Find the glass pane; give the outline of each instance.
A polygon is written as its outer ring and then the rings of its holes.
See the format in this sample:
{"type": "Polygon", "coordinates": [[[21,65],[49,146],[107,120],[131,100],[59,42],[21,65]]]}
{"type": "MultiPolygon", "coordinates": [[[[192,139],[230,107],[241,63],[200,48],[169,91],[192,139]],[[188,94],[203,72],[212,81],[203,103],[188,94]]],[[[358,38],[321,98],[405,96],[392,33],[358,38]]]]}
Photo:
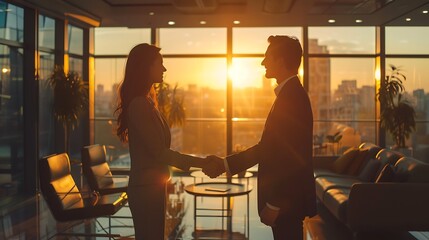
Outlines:
{"type": "MultiPolygon", "coordinates": [[[[429,163],[429,122],[424,121],[426,122],[418,122],[416,125],[416,131],[411,134],[410,138],[406,144],[408,145],[406,146],[412,146],[412,155],[413,157],[418,159],[427,163],[429,163]]],[[[393,145],[393,141],[392,140],[391,145],[393,145]]]]}
{"type": "Polygon", "coordinates": [[[428,117],[429,110],[427,106],[427,97],[429,89],[429,68],[428,70],[429,63],[429,59],[425,59],[397,58],[386,58],[386,75],[390,74],[390,65],[393,65],[402,69],[402,73],[406,76],[406,80],[404,84],[406,95],[405,93],[405,98],[411,102],[415,108],[418,120],[429,120],[429,115],[428,117]]]}
{"type": "Polygon", "coordinates": [[[83,60],[79,58],[69,57],[69,71],[72,72],[77,72],[81,78],[83,75],[83,60]]]}
{"type": "Polygon", "coordinates": [[[173,87],[177,84],[178,88],[183,91],[184,97],[184,106],[186,110],[186,118],[226,118],[226,59],[222,58],[164,58],[164,64],[167,69],[164,81],[173,87]]]}
{"type": "Polygon", "coordinates": [[[0,38],[3,39],[15,41],[22,43],[24,35],[24,18],[23,20],[24,13],[23,8],[18,7],[12,4],[7,3],[3,1],[0,1],[0,38]]]}
{"type": "Polygon", "coordinates": [[[270,35],[286,35],[293,36],[297,37],[302,44],[302,27],[265,27],[263,28],[233,28],[233,53],[245,54],[246,53],[260,53],[264,54],[268,45],[268,41],[267,40],[270,35]]]}
{"type": "Polygon", "coordinates": [[[260,141],[263,129],[264,129],[266,115],[265,118],[248,120],[249,121],[234,121],[232,130],[233,134],[233,141],[232,145],[233,149],[232,148],[233,153],[239,152],[245,150],[250,147],[256,144],[260,141]]]}
{"type": "Polygon", "coordinates": [[[163,54],[226,54],[226,28],[170,28],[168,29],[160,29],[160,45],[162,49],[163,54]]]}
{"type": "Polygon", "coordinates": [[[24,138],[23,125],[24,118],[23,113],[23,50],[19,48],[11,47],[0,45],[0,65],[1,69],[0,88],[0,173],[0,185],[5,187],[0,192],[0,198],[11,195],[14,195],[23,190],[24,170],[24,155],[23,142],[24,138]]]}
{"type": "Polygon", "coordinates": [[[76,27],[72,25],[68,25],[68,32],[69,36],[68,42],[69,46],[69,53],[80,55],[83,55],[83,29],[76,27]]]}
{"type": "Polygon", "coordinates": [[[128,145],[121,143],[119,139],[116,135],[116,130],[117,126],[115,121],[111,119],[95,119],[94,122],[95,134],[94,139],[97,144],[106,145],[106,152],[110,158],[110,160],[114,160],[114,166],[119,167],[130,167],[128,145]]]}
{"type": "Polygon", "coordinates": [[[178,151],[183,153],[194,154],[200,156],[204,156],[208,155],[213,154],[220,156],[226,156],[226,122],[221,120],[217,121],[203,121],[197,120],[195,121],[186,121],[185,125],[180,129],[171,129],[172,137],[172,148],[178,151]]]}
{"type": "Polygon", "coordinates": [[[386,54],[429,54],[429,27],[414,27],[408,26],[406,27],[386,27],[386,54]]]}
{"type": "Polygon", "coordinates": [[[110,58],[108,59],[96,59],[95,62],[95,117],[102,117],[113,118],[113,113],[116,106],[117,88],[119,84],[122,80],[124,75],[124,70],[126,59],[124,58],[110,58]]]}
{"type": "Polygon", "coordinates": [[[322,121],[314,120],[313,129],[314,127],[313,144],[313,155],[325,155],[323,156],[341,155],[346,150],[351,147],[355,147],[364,142],[376,143],[377,139],[376,130],[377,130],[378,122],[374,121],[322,121]],[[333,136],[337,134],[341,135],[341,139],[338,141],[329,140],[329,136],[333,136]]]}
{"type": "MultiPolygon", "coordinates": [[[[356,136],[354,143],[359,144],[357,140],[367,138],[374,141],[375,130],[372,126],[370,133],[366,128],[367,124],[375,121],[375,76],[374,72],[375,66],[375,60],[371,58],[310,58],[309,63],[309,94],[312,105],[314,122],[315,122],[314,128],[315,144],[328,142],[327,136],[340,132],[337,125],[333,125],[336,121],[340,124],[347,124],[345,127],[353,128],[348,130],[357,133],[359,138],[356,136]]],[[[345,147],[345,142],[342,147],[345,147]]]]}
{"type": "Polygon", "coordinates": [[[39,42],[38,42],[40,47],[44,47],[52,49],[56,48],[55,47],[55,20],[51,18],[41,15],[39,15],[39,30],[38,28],[39,34],[39,42]]]}
{"type": "Polygon", "coordinates": [[[53,97],[53,92],[48,80],[48,78],[54,68],[54,54],[40,52],[40,62],[39,79],[38,84],[39,82],[39,157],[45,156],[51,154],[55,151],[55,120],[52,113],[53,97]]]}
{"type": "Polygon", "coordinates": [[[411,102],[415,108],[417,112],[417,118],[420,120],[429,120],[429,115],[425,112],[429,113],[429,109],[426,111],[426,101],[427,91],[429,91],[429,67],[429,59],[415,58],[386,58],[386,75],[391,74],[390,65],[398,67],[404,75],[405,75],[406,79],[404,83],[405,91],[405,98],[411,102]]]}
{"type": "MultiPolygon", "coordinates": [[[[429,145],[429,127],[428,123],[429,117],[428,98],[429,84],[427,80],[429,79],[429,73],[428,69],[429,63],[429,59],[395,58],[386,58],[386,75],[390,74],[390,65],[393,65],[402,69],[402,73],[406,76],[406,81],[404,82],[405,92],[403,96],[405,100],[411,103],[416,113],[416,119],[417,123],[415,131],[413,131],[409,139],[405,141],[406,146],[411,146],[414,156],[419,156],[419,159],[425,160],[429,155],[428,149],[429,145]]],[[[396,145],[389,133],[386,133],[386,145],[391,146],[396,145]]]]}
{"type": "Polygon", "coordinates": [[[266,118],[270,110],[275,97],[274,89],[276,85],[275,79],[267,79],[264,77],[265,73],[265,69],[261,64],[262,58],[234,58],[232,66],[230,70],[230,76],[233,82],[233,118],[266,118]]]}
{"type": "MultiPolygon", "coordinates": [[[[309,37],[309,41],[316,41],[318,45],[326,49],[327,53],[334,54],[375,54],[375,27],[308,27],[309,37]]],[[[312,53],[320,53],[318,48],[311,49],[310,47],[309,52],[312,53]]]]}
{"type": "Polygon", "coordinates": [[[101,27],[99,28],[95,28],[95,55],[128,55],[129,51],[136,45],[140,43],[150,43],[150,29],[143,29],[115,28],[101,27]]]}

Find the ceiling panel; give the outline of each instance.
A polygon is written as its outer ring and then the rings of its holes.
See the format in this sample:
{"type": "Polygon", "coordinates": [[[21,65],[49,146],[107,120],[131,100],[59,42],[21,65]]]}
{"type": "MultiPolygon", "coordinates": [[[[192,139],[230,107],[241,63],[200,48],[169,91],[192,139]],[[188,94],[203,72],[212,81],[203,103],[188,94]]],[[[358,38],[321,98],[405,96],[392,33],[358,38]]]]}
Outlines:
{"type": "Polygon", "coordinates": [[[215,27],[235,26],[232,21],[239,20],[242,27],[283,26],[345,26],[358,25],[362,26],[395,25],[408,25],[429,26],[428,14],[422,14],[422,9],[427,7],[429,0],[86,0],[25,0],[33,5],[37,5],[60,14],[69,13],[82,15],[99,20],[102,26],[111,27],[215,27]],[[184,10],[184,1],[188,1],[194,7],[184,10]],[[412,16],[412,21],[403,21],[408,16],[412,16]],[[328,19],[336,19],[335,23],[328,23],[328,19]],[[168,21],[174,21],[176,25],[169,25],[168,21]],[[356,23],[356,19],[362,19],[361,23],[356,23]],[[278,4],[272,6],[267,8],[270,4],[278,4]],[[204,26],[200,22],[205,22],[204,26]]]}

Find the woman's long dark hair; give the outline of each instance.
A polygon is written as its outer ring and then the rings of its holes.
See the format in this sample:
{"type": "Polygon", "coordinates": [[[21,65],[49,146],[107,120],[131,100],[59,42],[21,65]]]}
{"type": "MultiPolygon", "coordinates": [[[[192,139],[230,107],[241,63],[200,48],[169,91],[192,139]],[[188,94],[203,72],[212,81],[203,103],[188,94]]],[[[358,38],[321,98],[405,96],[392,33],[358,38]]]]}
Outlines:
{"type": "Polygon", "coordinates": [[[130,103],[135,97],[142,96],[146,96],[151,93],[153,94],[152,82],[149,78],[149,69],[159,54],[160,48],[144,43],[136,46],[130,51],[126,64],[125,73],[124,78],[118,89],[118,101],[115,113],[117,116],[117,131],[116,133],[122,142],[128,142],[128,107],[130,103]]]}

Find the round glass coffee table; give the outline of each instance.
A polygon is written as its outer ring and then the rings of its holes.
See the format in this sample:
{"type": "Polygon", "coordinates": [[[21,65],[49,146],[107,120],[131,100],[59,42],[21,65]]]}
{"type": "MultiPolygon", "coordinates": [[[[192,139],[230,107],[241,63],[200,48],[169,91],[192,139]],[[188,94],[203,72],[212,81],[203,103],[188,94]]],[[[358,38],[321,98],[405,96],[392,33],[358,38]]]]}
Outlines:
{"type": "Polygon", "coordinates": [[[219,182],[205,182],[201,183],[198,183],[187,185],[184,190],[189,194],[194,195],[194,233],[197,229],[197,218],[202,217],[222,217],[222,231],[224,228],[224,223],[223,219],[226,218],[227,222],[227,226],[226,229],[229,234],[232,234],[232,208],[230,203],[231,197],[242,196],[246,195],[247,199],[247,213],[246,217],[247,223],[247,239],[249,236],[249,194],[253,189],[252,185],[235,183],[219,182]],[[201,208],[197,206],[197,197],[203,197],[222,198],[222,209],[210,208],[201,208]],[[198,213],[201,211],[217,211],[221,212],[221,215],[207,215],[198,213]],[[226,209],[224,202],[225,198],[227,200],[226,209]]]}
{"type": "MultiPolygon", "coordinates": [[[[209,178],[204,172],[200,170],[195,170],[197,171],[192,171],[190,175],[194,178],[194,183],[196,183],[196,179],[199,178],[201,183],[202,182],[205,181],[203,180],[209,178]]],[[[241,174],[236,174],[231,177],[231,181],[233,179],[246,179],[247,183],[248,184],[249,184],[249,180],[253,175],[253,173],[249,171],[246,171],[241,174]]],[[[227,177],[225,173],[224,173],[219,176],[216,178],[220,178],[227,179],[227,177]]]]}

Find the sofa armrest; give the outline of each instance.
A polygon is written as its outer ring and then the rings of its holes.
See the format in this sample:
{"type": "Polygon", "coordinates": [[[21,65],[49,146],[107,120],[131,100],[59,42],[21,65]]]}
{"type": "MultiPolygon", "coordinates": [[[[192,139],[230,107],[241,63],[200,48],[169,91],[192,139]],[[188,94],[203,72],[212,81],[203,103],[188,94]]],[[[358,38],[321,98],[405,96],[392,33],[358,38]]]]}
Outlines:
{"type": "Polygon", "coordinates": [[[347,207],[347,223],[352,230],[358,231],[390,229],[414,231],[429,230],[429,223],[428,219],[429,213],[429,184],[425,183],[357,183],[352,186],[347,207]]]}

